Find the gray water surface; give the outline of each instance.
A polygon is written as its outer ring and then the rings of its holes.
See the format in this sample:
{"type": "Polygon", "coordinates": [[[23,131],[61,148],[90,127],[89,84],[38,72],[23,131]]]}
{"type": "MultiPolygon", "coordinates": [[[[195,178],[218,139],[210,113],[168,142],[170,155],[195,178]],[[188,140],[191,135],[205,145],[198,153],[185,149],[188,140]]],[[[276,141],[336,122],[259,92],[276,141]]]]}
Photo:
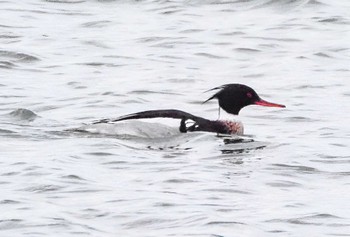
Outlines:
{"type": "Polygon", "coordinates": [[[25,0],[27,1],[0,1],[0,168],[0,236],[7,236],[259,236],[350,236],[350,70],[350,2],[346,0],[329,1],[321,0],[245,0],[228,1],[210,0],[176,1],[154,0],[143,1],[25,0]],[[217,101],[200,104],[212,94],[204,91],[226,83],[242,83],[253,87],[263,99],[287,105],[286,109],[250,106],[242,110],[238,119],[245,124],[245,137],[223,137],[208,133],[178,133],[178,121],[134,121],[112,125],[106,124],[87,132],[73,132],[95,120],[151,109],[179,109],[211,119],[217,119],[217,101]]]}

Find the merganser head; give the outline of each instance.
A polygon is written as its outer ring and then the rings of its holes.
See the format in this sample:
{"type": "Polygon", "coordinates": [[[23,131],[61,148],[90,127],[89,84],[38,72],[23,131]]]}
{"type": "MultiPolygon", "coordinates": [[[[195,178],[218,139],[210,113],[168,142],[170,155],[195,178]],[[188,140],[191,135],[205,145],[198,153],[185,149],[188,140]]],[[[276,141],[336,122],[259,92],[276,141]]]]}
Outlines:
{"type": "Polygon", "coordinates": [[[238,115],[239,111],[244,107],[250,105],[256,104],[256,105],[272,107],[277,107],[284,108],[284,105],[268,102],[260,98],[256,92],[251,88],[245,85],[241,84],[228,84],[218,87],[214,88],[208,91],[219,89],[221,89],[207,100],[203,103],[215,98],[218,99],[219,105],[222,109],[231,114],[238,115]]]}

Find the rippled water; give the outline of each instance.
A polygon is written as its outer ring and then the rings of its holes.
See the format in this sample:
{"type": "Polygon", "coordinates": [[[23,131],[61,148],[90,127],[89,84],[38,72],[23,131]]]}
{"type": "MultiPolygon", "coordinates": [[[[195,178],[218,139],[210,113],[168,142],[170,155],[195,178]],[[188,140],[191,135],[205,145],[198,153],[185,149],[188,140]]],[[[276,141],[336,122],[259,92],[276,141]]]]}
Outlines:
{"type": "Polygon", "coordinates": [[[1,99],[0,158],[1,169],[0,236],[257,236],[350,236],[350,155],[349,151],[350,137],[350,71],[350,2],[346,0],[329,1],[321,0],[181,1],[152,0],[140,1],[29,0],[27,1],[0,1],[0,95],[1,99]],[[286,110],[251,106],[243,109],[239,118],[245,125],[246,137],[219,137],[210,133],[178,134],[177,123],[131,121],[125,124],[102,125],[89,134],[71,131],[97,119],[117,116],[148,109],[176,108],[211,119],[217,118],[217,103],[200,104],[211,95],[203,91],[227,83],[243,83],[255,88],[262,98],[287,105],[286,110]]]}

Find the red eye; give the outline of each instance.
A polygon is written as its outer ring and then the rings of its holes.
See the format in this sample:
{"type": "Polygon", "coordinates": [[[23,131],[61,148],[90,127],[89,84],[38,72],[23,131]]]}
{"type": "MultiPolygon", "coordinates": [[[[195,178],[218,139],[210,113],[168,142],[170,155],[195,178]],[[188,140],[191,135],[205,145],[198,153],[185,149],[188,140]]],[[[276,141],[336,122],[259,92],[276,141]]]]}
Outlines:
{"type": "Polygon", "coordinates": [[[249,92],[248,91],[247,96],[250,98],[252,98],[252,94],[249,92]]]}

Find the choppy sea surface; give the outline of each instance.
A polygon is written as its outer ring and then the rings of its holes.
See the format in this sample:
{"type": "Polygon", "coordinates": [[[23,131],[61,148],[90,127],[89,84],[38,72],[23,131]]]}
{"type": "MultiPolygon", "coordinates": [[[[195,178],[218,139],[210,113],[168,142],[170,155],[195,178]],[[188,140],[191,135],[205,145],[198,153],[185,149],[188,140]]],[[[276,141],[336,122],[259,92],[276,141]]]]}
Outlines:
{"type": "Polygon", "coordinates": [[[266,236],[350,236],[350,2],[346,0],[238,0],[230,1],[208,0],[162,0],[134,1],[42,0],[8,1],[0,1],[0,189],[0,236],[211,236],[220,237],[266,236]],[[182,134],[178,132],[178,121],[132,121],[128,123],[103,124],[86,132],[73,132],[74,128],[89,126],[92,121],[152,109],[179,109],[211,119],[217,119],[217,102],[202,104],[211,94],[205,90],[227,83],[242,83],[253,87],[263,99],[287,105],[285,109],[250,106],[243,109],[237,118],[245,124],[245,136],[229,137],[203,132],[182,134]]]}

